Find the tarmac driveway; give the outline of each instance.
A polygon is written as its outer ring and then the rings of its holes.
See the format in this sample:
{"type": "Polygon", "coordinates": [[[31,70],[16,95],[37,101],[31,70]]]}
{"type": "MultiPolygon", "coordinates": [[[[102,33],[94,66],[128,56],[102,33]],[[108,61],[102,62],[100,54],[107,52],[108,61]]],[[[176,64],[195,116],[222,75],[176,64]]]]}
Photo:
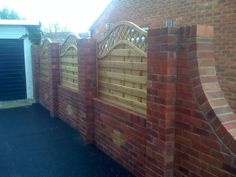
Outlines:
{"type": "Polygon", "coordinates": [[[81,140],[78,133],[71,128],[59,119],[52,119],[49,114],[44,108],[37,104],[19,108],[0,110],[0,177],[133,177],[128,172],[94,146],[84,144],[81,140]]]}

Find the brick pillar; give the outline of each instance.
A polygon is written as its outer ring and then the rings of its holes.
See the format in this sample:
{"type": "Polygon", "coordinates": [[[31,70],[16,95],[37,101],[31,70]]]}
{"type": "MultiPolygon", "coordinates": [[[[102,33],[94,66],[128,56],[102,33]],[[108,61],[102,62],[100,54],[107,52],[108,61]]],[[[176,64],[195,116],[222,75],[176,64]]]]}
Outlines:
{"type": "Polygon", "coordinates": [[[207,176],[222,177],[236,177],[236,153],[236,136],[235,131],[236,121],[236,117],[227,102],[221,89],[218,81],[215,67],[214,50],[214,31],[213,27],[202,25],[197,25],[190,27],[182,27],[180,30],[180,41],[178,65],[177,99],[176,104],[176,144],[175,167],[175,176],[178,177],[188,176],[203,177],[207,176]]]}
{"type": "Polygon", "coordinates": [[[48,47],[49,66],[49,86],[50,104],[50,113],[52,117],[57,117],[58,110],[58,88],[57,88],[59,81],[59,50],[60,48],[58,43],[50,43],[48,47]]]}
{"type": "Polygon", "coordinates": [[[32,62],[33,78],[33,82],[34,94],[34,98],[36,102],[39,102],[39,80],[40,74],[39,76],[40,72],[39,64],[40,56],[40,46],[36,45],[32,45],[31,49],[32,55],[32,62]]]}
{"type": "Polygon", "coordinates": [[[94,114],[93,105],[93,98],[96,94],[96,40],[92,39],[80,39],[78,42],[78,56],[80,69],[79,76],[79,86],[80,84],[79,91],[79,122],[81,126],[80,131],[82,139],[87,143],[93,143],[94,139],[94,119],[93,112],[94,114]]]}
{"type": "Polygon", "coordinates": [[[172,177],[173,175],[174,164],[175,126],[175,103],[176,89],[177,71],[176,73],[177,61],[176,55],[177,47],[177,42],[178,30],[173,28],[166,28],[162,29],[157,29],[149,30],[148,35],[148,93],[147,102],[148,106],[147,115],[147,130],[146,153],[146,177],[152,177],[156,176],[167,177],[172,177]]]}

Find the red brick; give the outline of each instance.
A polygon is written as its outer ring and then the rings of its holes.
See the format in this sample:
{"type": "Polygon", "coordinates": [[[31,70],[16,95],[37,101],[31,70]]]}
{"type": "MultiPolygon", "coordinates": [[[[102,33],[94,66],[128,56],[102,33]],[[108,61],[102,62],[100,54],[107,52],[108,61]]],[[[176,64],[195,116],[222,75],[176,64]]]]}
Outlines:
{"type": "Polygon", "coordinates": [[[227,122],[223,123],[224,127],[229,130],[231,129],[235,129],[236,125],[236,119],[230,122],[227,122]]]}
{"type": "MultiPolygon", "coordinates": [[[[229,129],[233,130],[235,117],[231,116],[225,116],[232,113],[218,84],[214,65],[213,36],[213,31],[211,27],[201,26],[187,27],[179,29],[168,29],[150,30],[148,40],[148,63],[147,106],[147,116],[141,115],[96,98],[96,41],[88,39],[80,40],[78,44],[80,63],[80,91],[76,92],[62,87],[57,87],[56,54],[52,54],[50,72],[53,79],[49,82],[39,80],[39,101],[50,110],[58,105],[60,118],[78,130],[85,141],[89,143],[95,142],[98,147],[135,175],[140,177],[149,176],[172,176],[176,174],[186,176],[216,176],[220,175],[229,177],[233,175],[235,169],[226,165],[222,166],[224,162],[234,164],[232,155],[235,151],[234,130],[229,133],[229,129]],[[71,106],[72,112],[68,114],[67,105],[71,106]],[[48,93],[48,98],[44,97],[44,93],[48,93]],[[58,88],[58,93],[51,89],[58,88]],[[180,52],[178,56],[177,47],[180,52]],[[177,44],[177,34],[179,35],[177,44]],[[54,100],[58,99],[58,103],[54,100]]],[[[53,47],[51,52],[56,52],[53,47]]]]}

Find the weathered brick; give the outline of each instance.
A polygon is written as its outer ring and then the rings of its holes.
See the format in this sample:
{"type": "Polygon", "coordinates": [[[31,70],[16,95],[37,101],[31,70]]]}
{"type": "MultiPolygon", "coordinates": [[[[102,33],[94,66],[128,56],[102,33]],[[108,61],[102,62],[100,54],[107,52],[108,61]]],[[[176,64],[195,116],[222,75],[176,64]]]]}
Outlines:
{"type": "MultiPolygon", "coordinates": [[[[232,177],[234,173],[234,158],[236,146],[234,137],[235,133],[234,128],[235,116],[229,107],[219,86],[214,66],[212,47],[212,28],[205,26],[196,26],[177,29],[167,29],[151,30],[148,37],[148,57],[147,116],[136,113],[103,100],[96,98],[96,41],[88,39],[80,40],[78,44],[80,63],[80,88],[78,92],[57,85],[56,70],[56,54],[51,61],[50,73],[53,79],[49,81],[39,80],[39,102],[50,110],[55,102],[54,98],[58,99],[59,117],[80,132],[82,138],[88,143],[95,142],[97,146],[136,176],[140,177],[167,176],[165,177],[179,176],[223,176],[232,177]],[[51,88],[59,89],[53,93],[51,88]],[[177,45],[179,50],[177,53],[177,45]]],[[[53,48],[50,52],[56,52],[53,48]]]]}

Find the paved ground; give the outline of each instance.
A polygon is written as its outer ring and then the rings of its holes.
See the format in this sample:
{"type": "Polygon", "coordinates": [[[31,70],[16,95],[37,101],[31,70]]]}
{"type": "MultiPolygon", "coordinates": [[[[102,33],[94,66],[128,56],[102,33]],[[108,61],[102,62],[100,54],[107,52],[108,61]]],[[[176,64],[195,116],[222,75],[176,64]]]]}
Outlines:
{"type": "Polygon", "coordinates": [[[95,147],[86,145],[81,141],[78,134],[74,130],[58,119],[53,119],[49,117],[49,113],[39,105],[35,105],[31,106],[11,109],[0,110],[0,177],[131,177],[131,175],[107,156],[105,155],[95,147]]]}

